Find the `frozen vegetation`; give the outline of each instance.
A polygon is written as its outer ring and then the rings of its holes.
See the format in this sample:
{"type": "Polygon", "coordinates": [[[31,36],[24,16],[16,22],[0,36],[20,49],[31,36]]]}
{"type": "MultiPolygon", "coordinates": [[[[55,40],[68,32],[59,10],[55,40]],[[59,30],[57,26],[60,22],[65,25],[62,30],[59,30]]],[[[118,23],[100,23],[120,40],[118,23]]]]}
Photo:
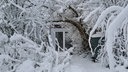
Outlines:
{"type": "Polygon", "coordinates": [[[128,4],[128,0],[0,0],[0,72],[128,72],[128,4]],[[95,38],[100,38],[96,42],[92,42],[92,39],[97,39],[95,38]],[[94,47],[95,43],[97,45],[94,47]]]}

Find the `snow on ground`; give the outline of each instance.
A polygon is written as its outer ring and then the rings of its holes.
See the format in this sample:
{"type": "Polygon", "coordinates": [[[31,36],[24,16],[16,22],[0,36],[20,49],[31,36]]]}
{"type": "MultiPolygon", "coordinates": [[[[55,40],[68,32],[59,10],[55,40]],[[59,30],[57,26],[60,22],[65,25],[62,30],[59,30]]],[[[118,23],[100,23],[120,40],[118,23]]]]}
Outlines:
{"type": "Polygon", "coordinates": [[[90,60],[88,59],[90,58],[83,58],[82,56],[74,55],[71,60],[71,63],[69,67],[67,67],[66,72],[110,72],[110,70],[104,67],[101,67],[103,66],[99,63],[95,63],[90,60]]]}
{"type": "Polygon", "coordinates": [[[16,71],[17,72],[35,72],[34,69],[33,65],[33,61],[29,60],[27,60],[23,62],[24,63],[20,65],[16,71]]]}

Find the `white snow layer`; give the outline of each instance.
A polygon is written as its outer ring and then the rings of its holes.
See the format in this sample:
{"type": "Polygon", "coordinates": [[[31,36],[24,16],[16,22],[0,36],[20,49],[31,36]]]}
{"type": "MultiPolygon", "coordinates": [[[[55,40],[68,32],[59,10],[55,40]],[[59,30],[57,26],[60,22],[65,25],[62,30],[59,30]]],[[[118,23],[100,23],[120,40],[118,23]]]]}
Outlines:
{"type": "Polygon", "coordinates": [[[88,59],[90,58],[83,58],[82,56],[78,56],[76,55],[72,57],[71,62],[71,64],[68,68],[67,66],[66,72],[110,72],[110,70],[108,68],[102,67],[103,66],[99,63],[95,63],[90,60],[88,59]]]}
{"type": "Polygon", "coordinates": [[[35,70],[33,65],[33,61],[29,60],[24,61],[17,69],[16,72],[36,72],[33,70],[35,70]]]}

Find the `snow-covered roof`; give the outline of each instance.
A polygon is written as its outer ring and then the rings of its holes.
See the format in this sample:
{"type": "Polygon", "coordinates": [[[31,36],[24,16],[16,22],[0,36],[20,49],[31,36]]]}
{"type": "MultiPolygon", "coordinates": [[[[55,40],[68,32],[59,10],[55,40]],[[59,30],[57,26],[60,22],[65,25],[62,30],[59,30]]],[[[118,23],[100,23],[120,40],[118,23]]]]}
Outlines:
{"type": "Polygon", "coordinates": [[[102,37],[103,35],[104,34],[100,32],[96,32],[98,33],[92,35],[91,37],[102,37]]]}

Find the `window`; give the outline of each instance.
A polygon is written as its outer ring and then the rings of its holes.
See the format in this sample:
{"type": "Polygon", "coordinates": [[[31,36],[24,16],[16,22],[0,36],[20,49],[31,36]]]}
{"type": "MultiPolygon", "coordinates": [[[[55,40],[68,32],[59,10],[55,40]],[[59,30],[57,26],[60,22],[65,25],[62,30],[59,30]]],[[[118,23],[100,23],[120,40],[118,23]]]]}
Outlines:
{"type": "Polygon", "coordinates": [[[65,29],[64,28],[53,28],[51,29],[51,35],[52,35],[53,44],[57,51],[66,50],[67,47],[69,47],[69,45],[67,44],[67,42],[66,42],[67,40],[65,38],[68,38],[66,37],[67,35],[66,35],[68,33],[68,30],[65,29]],[[66,47],[65,45],[67,45],[66,47]],[[57,43],[57,42],[59,42],[57,43]],[[57,44],[59,44],[57,45],[57,44]],[[59,46],[58,46],[59,45],[59,46]]]}

